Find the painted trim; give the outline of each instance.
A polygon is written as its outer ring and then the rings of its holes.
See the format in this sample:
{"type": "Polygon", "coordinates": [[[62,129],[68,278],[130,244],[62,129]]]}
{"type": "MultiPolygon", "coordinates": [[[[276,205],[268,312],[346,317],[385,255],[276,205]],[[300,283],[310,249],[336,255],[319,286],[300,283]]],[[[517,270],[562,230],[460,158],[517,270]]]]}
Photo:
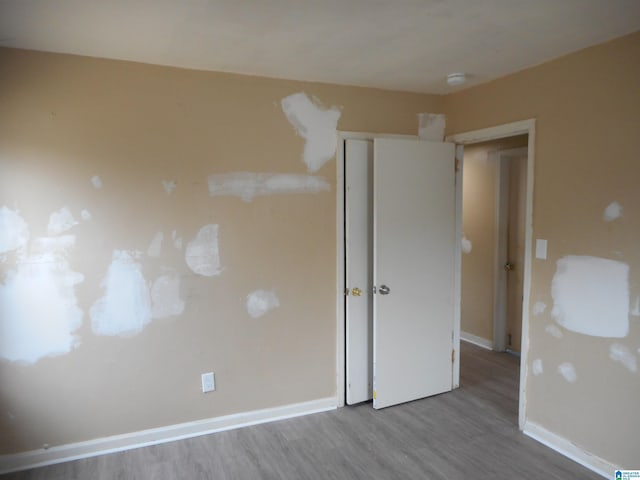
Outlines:
{"type": "Polygon", "coordinates": [[[523,430],[524,434],[581,465],[606,478],[612,478],[614,471],[621,468],[589,452],[565,438],[552,432],[541,426],[527,420],[523,430]]]}
{"type": "Polygon", "coordinates": [[[491,340],[462,331],[460,334],[460,339],[467,342],[486,349],[489,350],[493,350],[493,344],[491,340]]]}
{"type": "Polygon", "coordinates": [[[46,450],[39,450],[0,456],[0,474],[12,472],[107,454],[199,436],[316,413],[332,410],[337,407],[335,397],[330,397],[306,402],[246,412],[140,431],[82,442],[53,447],[46,450]]]}
{"type": "MultiPolygon", "coordinates": [[[[526,387],[528,372],[529,326],[530,299],[531,295],[531,280],[533,233],[533,203],[535,152],[535,119],[529,119],[511,123],[468,132],[446,136],[446,141],[464,145],[524,134],[528,135],[527,156],[528,154],[527,171],[525,241],[524,276],[522,311],[522,325],[519,400],[519,429],[524,429],[526,417],[526,387]]],[[[459,371],[459,357],[454,357],[454,371],[459,371]]],[[[455,275],[461,276],[461,270],[456,270],[455,275]]],[[[456,185],[457,189],[462,189],[462,183],[456,185]]],[[[459,343],[453,347],[459,350],[459,343]]],[[[456,215],[461,215],[461,211],[457,211],[456,215]]]]}
{"type": "Polygon", "coordinates": [[[460,356],[461,302],[461,287],[462,249],[461,247],[463,230],[462,219],[463,193],[464,149],[464,145],[455,145],[455,160],[457,163],[457,167],[455,175],[455,229],[454,276],[454,314],[453,337],[452,347],[454,351],[453,367],[452,372],[452,389],[459,388],[460,382],[460,356]]]}
{"type": "Polygon", "coordinates": [[[336,287],[336,369],[336,407],[345,407],[346,358],[345,335],[345,304],[344,300],[345,282],[345,248],[344,244],[345,228],[345,200],[344,196],[345,176],[344,164],[345,146],[345,139],[371,140],[379,138],[417,139],[418,135],[386,134],[380,134],[363,132],[337,131],[336,165],[336,287]]]}
{"type": "Polygon", "coordinates": [[[346,137],[338,131],[338,144],[336,152],[336,273],[336,346],[336,384],[337,406],[342,408],[345,404],[346,390],[346,318],[344,293],[346,288],[345,283],[345,200],[344,192],[345,180],[344,158],[345,154],[345,143],[346,137]]]}

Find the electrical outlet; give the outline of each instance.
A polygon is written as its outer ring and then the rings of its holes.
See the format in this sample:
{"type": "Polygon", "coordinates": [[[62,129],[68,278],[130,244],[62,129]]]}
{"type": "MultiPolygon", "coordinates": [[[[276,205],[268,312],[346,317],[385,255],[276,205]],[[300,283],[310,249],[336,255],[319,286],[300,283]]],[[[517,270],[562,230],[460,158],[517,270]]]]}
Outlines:
{"type": "Polygon", "coordinates": [[[215,391],[215,379],[213,371],[208,373],[204,373],[201,375],[202,391],[204,393],[215,391]]]}

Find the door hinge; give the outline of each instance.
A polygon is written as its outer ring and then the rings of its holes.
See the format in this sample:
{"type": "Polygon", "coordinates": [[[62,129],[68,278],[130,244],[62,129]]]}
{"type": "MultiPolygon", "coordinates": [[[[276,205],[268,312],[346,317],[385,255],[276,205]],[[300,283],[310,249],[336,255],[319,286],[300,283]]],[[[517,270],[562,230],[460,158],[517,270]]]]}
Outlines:
{"type": "Polygon", "coordinates": [[[348,296],[350,291],[349,288],[345,288],[344,293],[345,296],[348,296]]]}
{"type": "Polygon", "coordinates": [[[455,349],[452,349],[451,359],[452,363],[455,363],[455,349]]]}
{"type": "Polygon", "coordinates": [[[460,161],[457,157],[455,160],[455,172],[457,173],[459,171],[460,165],[460,161]]]}

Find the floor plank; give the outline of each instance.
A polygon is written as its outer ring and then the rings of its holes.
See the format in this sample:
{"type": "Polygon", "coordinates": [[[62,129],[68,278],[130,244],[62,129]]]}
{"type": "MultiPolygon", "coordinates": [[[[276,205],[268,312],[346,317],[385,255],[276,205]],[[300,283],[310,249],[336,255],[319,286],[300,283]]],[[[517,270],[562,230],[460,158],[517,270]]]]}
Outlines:
{"type": "Polygon", "coordinates": [[[564,480],[568,478],[599,479],[599,476],[522,434],[517,429],[519,368],[518,357],[492,352],[461,342],[461,387],[453,392],[377,411],[368,403],[328,412],[86,459],[0,476],[1,480],[90,480],[257,479],[443,479],[529,479],[564,480]]]}

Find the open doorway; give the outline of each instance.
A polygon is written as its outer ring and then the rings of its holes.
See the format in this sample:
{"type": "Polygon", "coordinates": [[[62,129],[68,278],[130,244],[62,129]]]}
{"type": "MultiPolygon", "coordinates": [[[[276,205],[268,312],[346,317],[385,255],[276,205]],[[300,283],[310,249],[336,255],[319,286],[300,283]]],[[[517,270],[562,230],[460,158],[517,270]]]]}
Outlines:
{"type": "Polygon", "coordinates": [[[528,135],[519,135],[465,146],[464,157],[462,208],[461,313],[461,339],[485,348],[500,352],[505,351],[519,356],[521,351],[522,311],[524,268],[526,169],[528,135]]]}
{"type": "MultiPolygon", "coordinates": [[[[528,329],[532,255],[533,181],[535,130],[535,120],[525,120],[494,127],[448,136],[447,141],[455,142],[458,146],[456,158],[460,165],[458,173],[457,206],[458,231],[461,239],[457,281],[459,310],[457,326],[454,332],[454,345],[458,346],[454,363],[454,386],[460,386],[460,338],[464,337],[490,349],[520,351],[518,401],[518,423],[521,430],[526,420],[525,397],[527,370],[528,329]],[[475,246],[470,232],[463,233],[463,185],[465,181],[466,153],[473,153],[475,147],[480,148],[480,162],[484,161],[485,174],[493,172],[491,187],[483,186],[489,204],[493,203],[493,210],[489,210],[488,216],[480,219],[480,225],[490,241],[475,246]],[[476,292],[476,301],[480,301],[489,321],[475,338],[464,328],[471,329],[467,320],[463,323],[463,316],[469,318],[470,311],[463,306],[463,282],[468,286],[470,279],[464,280],[463,263],[475,248],[478,254],[484,249],[488,252],[483,262],[489,266],[479,281],[484,291],[476,292]],[[510,197],[509,190],[513,193],[512,203],[520,203],[513,212],[515,217],[509,221],[509,210],[501,197],[510,197]],[[508,275],[517,269],[519,275],[511,275],[516,285],[511,287],[511,307],[508,300],[507,287],[508,275]],[[508,231],[509,222],[519,232],[512,237],[513,243],[509,248],[508,231]],[[512,314],[512,321],[507,325],[508,311],[515,311],[521,315],[512,314]],[[509,261],[510,250],[514,259],[509,261]]],[[[473,169],[470,160],[469,169],[473,169]]]]}

